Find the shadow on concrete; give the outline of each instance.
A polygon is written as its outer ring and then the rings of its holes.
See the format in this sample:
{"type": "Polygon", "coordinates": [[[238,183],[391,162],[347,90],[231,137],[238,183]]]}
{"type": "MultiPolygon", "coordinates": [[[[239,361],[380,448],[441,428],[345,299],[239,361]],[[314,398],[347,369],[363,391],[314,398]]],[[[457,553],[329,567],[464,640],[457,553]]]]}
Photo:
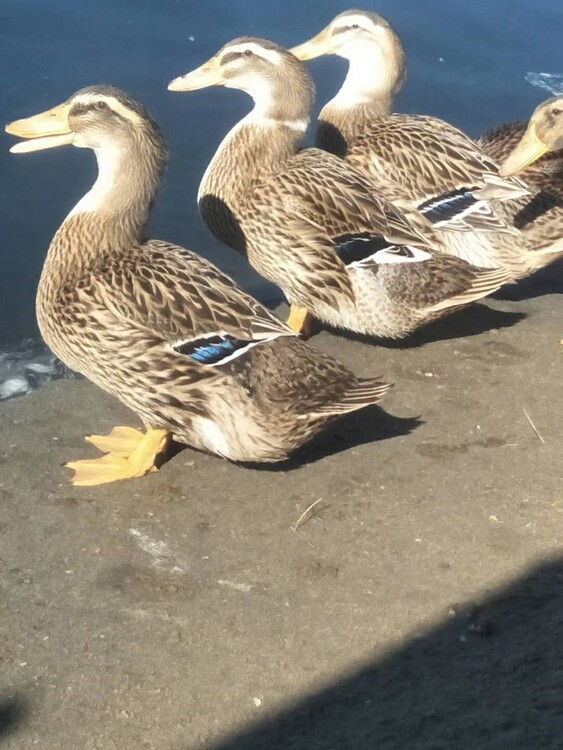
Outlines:
{"type": "Polygon", "coordinates": [[[28,705],[21,697],[11,697],[4,699],[0,698],[0,741],[4,738],[16,732],[24,722],[28,712],[28,705]]]}
{"type": "Polygon", "coordinates": [[[419,417],[397,417],[385,411],[380,406],[371,406],[340,418],[330,425],[313,440],[296,451],[289,460],[280,464],[267,465],[263,464],[254,467],[271,471],[280,470],[285,471],[298,468],[362,445],[407,435],[425,422],[419,417]]]}
{"type": "Polygon", "coordinates": [[[304,445],[292,454],[288,460],[274,464],[258,463],[249,463],[241,464],[251,469],[275,473],[294,470],[359,446],[409,434],[424,422],[418,417],[401,418],[390,414],[378,406],[370,406],[359,411],[341,417],[327,427],[310,442],[304,445]]]}
{"type": "Polygon", "coordinates": [[[531,276],[513,285],[506,285],[492,296],[496,299],[514,301],[520,301],[534,298],[550,294],[563,294],[563,259],[556,262],[542,269],[531,276]]]}
{"type": "Polygon", "coordinates": [[[466,306],[447,316],[424,326],[403,339],[379,339],[364,335],[323,326],[324,329],[347,339],[382,347],[396,349],[415,349],[435,341],[463,338],[479,335],[490,330],[512,327],[526,318],[526,314],[519,312],[510,312],[493,309],[484,304],[477,303],[466,306]]]}
{"type": "MultiPolygon", "coordinates": [[[[425,422],[419,417],[397,417],[374,405],[346,415],[339,418],[319,433],[315,438],[298,449],[288,460],[272,464],[266,463],[241,462],[240,465],[252,470],[272,472],[283,472],[290,471],[362,445],[409,434],[425,422]]],[[[160,466],[185,450],[199,452],[191,447],[174,441],[160,461],[160,466]]]]}
{"type": "Polygon", "coordinates": [[[553,750],[563,748],[563,556],[539,566],[524,577],[476,603],[452,604],[442,624],[388,655],[289,708],[273,718],[210,747],[210,750],[553,750]]]}

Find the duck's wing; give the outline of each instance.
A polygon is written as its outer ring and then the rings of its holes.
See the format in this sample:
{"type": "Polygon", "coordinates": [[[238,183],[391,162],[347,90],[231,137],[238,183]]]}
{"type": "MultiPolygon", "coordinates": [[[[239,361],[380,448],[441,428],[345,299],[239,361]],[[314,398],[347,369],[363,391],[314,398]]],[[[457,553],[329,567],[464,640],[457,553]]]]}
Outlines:
{"type": "Polygon", "coordinates": [[[342,159],[316,148],[310,148],[298,153],[288,164],[284,174],[295,187],[295,192],[304,207],[308,208],[312,219],[324,219],[328,227],[338,235],[358,231],[370,231],[395,244],[413,244],[424,247],[428,242],[418,228],[413,225],[403,213],[378,193],[377,188],[368,175],[342,159]]]}
{"type": "Polygon", "coordinates": [[[527,193],[527,187],[515,178],[503,179],[498,176],[498,165],[461,131],[436,118],[410,115],[393,115],[378,119],[350,145],[347,157],[352,164],[366,168],[383,184],[387,182],[391,195],[402,196],[396,204],[416,208],[435,226],[455,231],[488,231],[512,233],[516,231],[498,217],[491,202],[513,200],[527,193]]]}
{"type": "Polygon", "coordinates": [[[99,309],[106,309],[137,335],[159,345],[164,342],[173,350],[200,364],[211,365],[220,364],[246,351],[250,346],[282,336],[294,336],[294,332],[261,304],[237,286],[231,279],[210,263],[194,253],[172,244],[152,240],[110,264],[90,278],[85,294],[94,295],[102,304],[99,309]]]}
{"type": "Polygon", "coordinates": [[[254,236],[254,243],[265,255],[271,247],[270,267],[277,264],[277,271],[285,273],[278,283],[285,289],[298,286],[301,297],[306,299],[308,292],[338,310],[343,298],[353,299],[352,283],[342,253],[342,244],[354,239],[360,241],[369,240],[363,246],[367,255],[386,247],[408,245],[425,246],[426,238],[400,211],[379,196],[369,177],[337,157],[317,149],[306,149],[291,158],[280,171],[269,176],[266,182],[255,189],[244,219],[254,236]]]}
{"type": "MultiPolygon", "coordinates": [[[[509,281],[509,275],[502,269],[484,269],[476,267],[457,257],[437,253],[413,265],[413,273],[400,273],[400,266],[390,266],[385,262],[381,268],[383,273],[395,272],[394,283],[389,287],[403,299],[407,300],[412,307],[430,313],[466,304],[480,299],[494,292],[509,281]]],[[[374,262],[379,261],[375,255],[374,262]]]]}

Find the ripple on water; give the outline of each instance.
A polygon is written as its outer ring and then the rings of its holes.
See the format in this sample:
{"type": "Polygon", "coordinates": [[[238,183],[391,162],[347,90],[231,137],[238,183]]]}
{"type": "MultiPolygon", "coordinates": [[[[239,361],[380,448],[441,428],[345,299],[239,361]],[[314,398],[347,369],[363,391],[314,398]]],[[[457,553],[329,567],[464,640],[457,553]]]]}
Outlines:
{"type": "Polygon", "coordinates": [[[557,73],[539,73],[529,72],[524,76],[527,82],[548,92],[553,96],[563,95],[563,74],[557,73]]]}
{"type": "Polygon", "coordinates": [[[75,374],[53,355],[42,341],[33,339],[25,339],[11,351],[0,351],[0,401],[24,395],[34,390],[43,384],[52,380],[64,378],[75,378],[75,374]]]}

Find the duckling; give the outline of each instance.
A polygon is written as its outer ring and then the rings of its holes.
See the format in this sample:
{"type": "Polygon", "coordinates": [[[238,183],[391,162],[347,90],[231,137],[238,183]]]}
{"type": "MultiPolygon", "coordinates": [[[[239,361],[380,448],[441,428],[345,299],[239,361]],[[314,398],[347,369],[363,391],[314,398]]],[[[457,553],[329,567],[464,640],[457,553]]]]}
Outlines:
{"type": "Polygon", "coordinates": [[[339,93],[321,110],[317,132],[317,145],[345,158],[349,163],[369,174],[382,193],[403,210],[418,212],[438,230],[445,251],[463,258],[476,265],[505,268],[513,279],[521,278],[557,258],[557,246],[530,244],[531,236],[525,236],[514,222],[515,215],[522,212],[529,200],[529,188],[523,181],[500,178],[497,164],[460,130],[437,118],[390,113],[394,99],[404,80],[406,67],[403,43],[388,22],[376,13],[354,10],[340,14],[314,38],[292,49],[297,58],[304,60],[333,53],[350,61],[348,73],[339,93]]]}
{"type": "Polygon", "coordinates": [[[10,148],[13,153],[26,153],[67,145],[94,150],[99,170],[96,182],[64,220],[49,247],[36,296],[39,328],[47,344],[64,363],[119,399],[140,417],[147,431],[117,426],[109,435],[86,438],[106,455],[97,459],[70,462],[74,485],[87,486],[141,476],[154,469],[170,438],[234,461],[280,462],[338,416],[378,402],[389,386],[378,379],[358,379],[340,363],[303,343],[282,321],[201,256],[168,242],[145,239],[147,223],[168,156],[162,133],[141,104],[113,86],[93,86],[82,89],[53,109],[7,125],[7,132],[25,139],[10,148]]]}
{"type": "Polygon", "coordinates": [[[375,191],[372,179],[346,162],[320,149],[300,148],[310,119],[315,87],[304,66],[287,50],[268,40],[248,36],[231,41],[197,69],[170,82],[171,91],[192,91],[216,85],[242,90],[254,99],[254,109],[226,135],[202,178],[198,194],[199,212],[210,231],[225,244],[245,254],[255,269],[282,289],[293,308],[288,323],[298,332],[305,330],[309,314],[330,325],[372,336],[398,338],[454,308],[488,295],[508,280],[502,269],[482,270],[460,259],[435,252],[418,228],[375,191]]]}

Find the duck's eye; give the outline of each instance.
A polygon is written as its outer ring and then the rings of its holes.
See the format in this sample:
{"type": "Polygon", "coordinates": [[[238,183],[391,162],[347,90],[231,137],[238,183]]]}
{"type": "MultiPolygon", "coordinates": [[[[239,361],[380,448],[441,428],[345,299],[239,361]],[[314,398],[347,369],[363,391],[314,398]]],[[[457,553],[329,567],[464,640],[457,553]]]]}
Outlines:
{"type": "Polygon", "coordinates": [[[562,110],[558,108],[554,109],[552,111],[555,116],[559,116],[562,112],[562,110]]]}
{"type": "Polygon", "coordinates": [[[254,54],[253,53],[250,49],[246,49],[244,52],[244,54],[246,57],[250,57],[254,54]]]}
{"type": "Polygon", "coordinates": [[[360,28],[359,24],[352,24],[350,28],[354,30],[358,30],[360,28]]]}
{"type": "Polygon", "coordinates": [[[100,111],[108,109],[108,104],[104,101],[101,100],[96,102],[93,105],[96,110],[100,110],[100,111]]]}

